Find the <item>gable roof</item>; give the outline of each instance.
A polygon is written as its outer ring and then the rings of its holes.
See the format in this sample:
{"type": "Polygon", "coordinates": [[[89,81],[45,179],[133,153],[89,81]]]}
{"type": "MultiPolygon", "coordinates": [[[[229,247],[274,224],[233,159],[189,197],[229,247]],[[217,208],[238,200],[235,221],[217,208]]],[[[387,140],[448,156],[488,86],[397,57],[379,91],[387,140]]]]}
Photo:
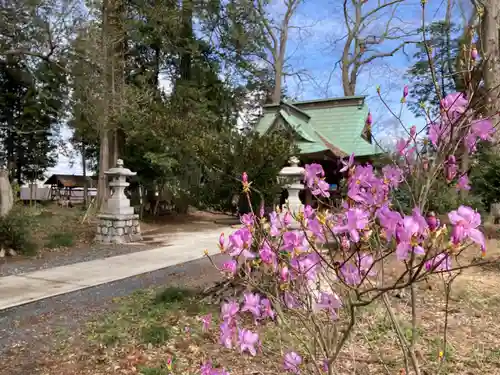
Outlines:
{"type": "Polygon", "coordinates": [[[90,188],[93,186],[92,182],[96,183],[98,179],[98,176],[87,176],[85,177],[81,175],[72,175],[58,174],[54,174],[45,181],[44,185],[57,185],[60,187],[84,187],[87,182],[90,188]]]}
{"type": "Polygon", "coordinates": [[[357,156],[366,156],[381,153],[377,146],[368,142],[362,135],[365,131],[365,121],[368,114],[368,110],[364,96],[354,96],[319,100],[292,102],[283,102],[264,106],[264,112],[257,125],[256,129],[259,133],[264,134],[269,131],[280,123],[292,129],[296,136],[296,142],[302,154],[307,154],[331,150],[338,156],[344,157],[353,153],[357,156]]]}

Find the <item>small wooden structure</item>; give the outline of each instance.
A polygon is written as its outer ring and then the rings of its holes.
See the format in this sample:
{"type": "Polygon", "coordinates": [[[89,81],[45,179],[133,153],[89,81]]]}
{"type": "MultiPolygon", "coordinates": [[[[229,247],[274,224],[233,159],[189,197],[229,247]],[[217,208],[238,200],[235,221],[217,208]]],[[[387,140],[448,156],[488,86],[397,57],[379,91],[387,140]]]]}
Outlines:
{"type": "Polygon", "coordinates": [[[54,200],[81,200],[81,194],[75,194],[75,190],[82,190],[87,184],[87,188],[92,189],[97,188],[98,176],[93,176],[69,175],[59,174],[55,174],[45,181],[44,185],[49,185],[50,187],[49,199],[54,200]]]}

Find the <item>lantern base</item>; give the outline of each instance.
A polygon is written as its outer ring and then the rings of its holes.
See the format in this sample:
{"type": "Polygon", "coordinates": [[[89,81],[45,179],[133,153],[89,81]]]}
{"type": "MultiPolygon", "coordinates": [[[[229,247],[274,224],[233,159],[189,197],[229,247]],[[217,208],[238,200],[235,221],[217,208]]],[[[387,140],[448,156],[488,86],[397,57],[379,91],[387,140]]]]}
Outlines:
{"type": "Polygon", "coordinates": [[[142,241],[139,219],[139,215],[135,214],[124,215],[114,214],[100,214],[98,217],[97,233],[95,239],[96,242],[111,244],[119,244],[142,241]]]}

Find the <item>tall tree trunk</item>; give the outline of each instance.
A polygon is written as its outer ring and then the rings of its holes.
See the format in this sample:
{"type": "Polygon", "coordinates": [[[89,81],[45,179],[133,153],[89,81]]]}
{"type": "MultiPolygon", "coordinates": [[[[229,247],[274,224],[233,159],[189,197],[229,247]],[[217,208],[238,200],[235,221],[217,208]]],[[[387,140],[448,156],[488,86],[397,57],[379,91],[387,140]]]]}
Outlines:
{"type": "MultiPolygon", "coordinates": [[[[481,40],[484,62],[483,75],[486,92],[486,98],[487,114],[492,116],[492,121],[496,127],[499,122],[499,117],[497,113],[500,108],[500,39],[500,0],[486,0],[484,7],[484,14],[482,18],[482,25],[481,40]]],[[[500,136],[497,130],[496,134],[497,142],[500,136]]]]}
{"type": "Polygon", "coordinates": [[[82,142],[81,152],[82,160],[81,159],[82,165],[82,172],[84,179],[84,184],[83,197],[84,207],[86,208],[88,205],[88,187],[87,174],[86,169],[87,171],[86,164],[86,146],[84,142],[82,142]]]}
{"type": "Polygon", "coordinates": [[[282,96],[282,83],[283,67],[280,60],[275,63],[275,72],[274,70],[275,75],[274,80],[275,82],[273,92],[271,96],[272,104],[279,104],[281,100],[282,96]]]}
{"type": "Polygon", "coordinates": [[[114,0],[103,0],[102,9],[102,47],[105,77],[105,89],[103,97],[104,111],[102,116],[100,130],[99,168],[97,199],[96,206],[97,210],[102,209],[104,203],[107,198],[108,188],[108,182],[105,173],[109,168],[109,114],[108,110],[110,106],[110,92],[109,81],[110,67],[111,63],[109,53],[109,38],[110,30],[108,14],[110,6],[109,7],[109,2],[114,0]]]}
{"type": "Polygon", "coordinates": [[[182,0],[182,25],[183,49],[181,57],[180,66],[180,72],[181,80],[185,82],[189,82],[192,78],[191,69],[192,50],[193,36],[193,0],[182,0]]]}
{"type": "Polygon", "coordinates": [[[104,62],[104,74],[105,90],[103,99],[105,111],[103,115],[100,136],[99,176],[98,191],[97,208],[100,209],[107,198],[108,194],[108,181],[103,173],[116,164],[120,147],[119,126],[119,122],[123,108],[122,99],[125,75],[124,68],[124,45],[125,41],[124,34],[124,7],[123,0],[104,0],[102,7],[102,43],[104,62]]]}

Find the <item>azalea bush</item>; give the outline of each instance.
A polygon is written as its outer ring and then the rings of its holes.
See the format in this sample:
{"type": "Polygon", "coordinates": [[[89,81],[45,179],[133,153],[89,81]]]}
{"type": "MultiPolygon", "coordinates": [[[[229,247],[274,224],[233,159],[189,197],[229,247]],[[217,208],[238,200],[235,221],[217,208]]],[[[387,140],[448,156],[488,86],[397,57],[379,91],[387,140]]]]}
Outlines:
{"type": "MultiPolygon", "coordinates": [[[[419,134],[414,126],[409,129],[405,138],[399,140],[395,157],[386,165],[377,170],[371,164],[355,165],[355,154],[343,161],[347,187],[341,210],[329,209],[315,210],[306,205],[297,212],[276,210],[266,217],[263,210],[242,216],[242,227],[226,238],[221,234],[219,245],[221,251],[233,257],[220,268],[227,277],[237,279],[244,288],[239,295],[222,303],[219,328],[220,344],[230,350],[250,356],[277,354],[282,356],[281,371],[296,374],[336,374],[336,363],[342,358],[342,351],[356,326],[359,313],[377,301],[385,307],[400,344],[402,374],[424,374],[423,365],[417,354],[418,328],[418,293],[426,293],[416,285],[431,278],[439,278],[442,282],[447,307],[453,282],[465,268],[475,265],[471,259],[486,252],[486,242],[481,230],[481,215],[470,206],[460,205],[447,212],[449,224],[442,223],[429,207],[437,181],[443,181],[449,187],[466,193],[470,188],[466,159],[475,153],[479,142],[492,140],[494,129],[491,119],[481,116],[470,107],[471,95],[466,93],[453,93],[441,99],[439,119],[428,118],[427,132],[419,134]],[[410,335],[403,331],[390,300],[390,292],[407,290],[411,312],[410,335]],[[282,345],[278,350],[263,339],[271,324],[282,345]],[[409,211],[399,204],[396,192],[403,187],[407,193],[409,211]]],[[[304,182],[313,194],[320,199],[329,197],[325,173],[319,164],[305,165],[304,182]]],[[[207,361],[200,372],[204,375],[228,374],[227,370],[215,368],[207,361]]],[[[440,346],[440,366],[446,361],[447,339],[445,322],[440,346]]],[[[242,175],[243,191],[251,200],[251,183],[246,173],[242,175]]],[[[405,87],[402,100],[403,106],[409,91],[405,87]]],[[[427,373],[438,373],[441,369],[426,369],[427,373]]],[[[366,121],[371,126],[371,114],[366,121]]]]}

